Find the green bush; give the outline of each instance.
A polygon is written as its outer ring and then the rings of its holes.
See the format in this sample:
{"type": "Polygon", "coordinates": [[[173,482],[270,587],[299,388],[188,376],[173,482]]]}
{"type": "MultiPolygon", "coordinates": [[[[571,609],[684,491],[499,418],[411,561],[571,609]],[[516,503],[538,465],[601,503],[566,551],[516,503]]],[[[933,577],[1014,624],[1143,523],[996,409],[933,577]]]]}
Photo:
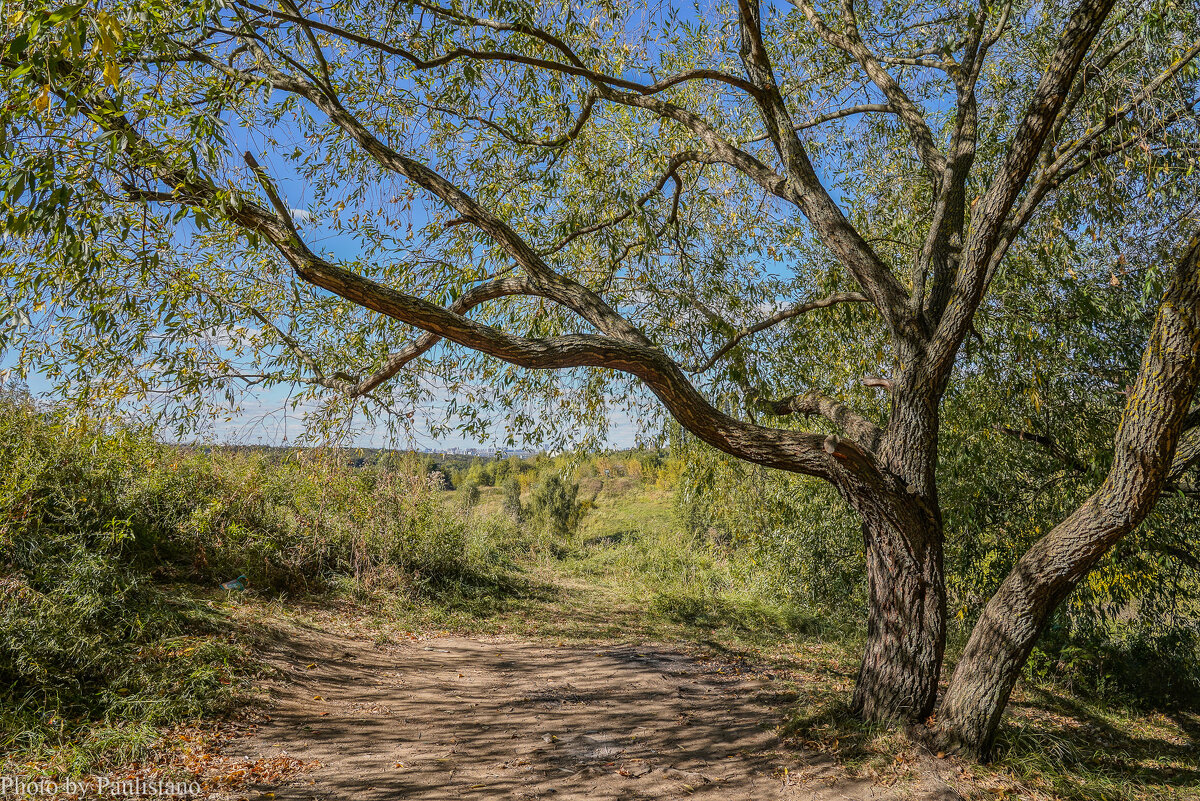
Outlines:
{"type": "Polygon", "coordinates": [[[521,500],[521,489],[519,480],[511,475],[504,480],[501,486],[502,494],[502,504],[504,512],[516,521],[520,521],[524,513],[521,500]]]}
{"type": "Polygon", "coordinates": [[[462,506],[466,509],[471,509],[479,504],[481,497],[481,492],[478,486],[471,483],[467,483],[460,488],[462,506]]]}
{"type": "Polygon", "coordinates": [[[582,513],[582,505],[577,499],[579,487],[577,483],[564,480],[559,474],[553,473],[543,477],[532,489],[529,507],[531,516],[543,530],[555,537],[564,538],[574,533],[582,513]]]}
{"type": "Polygon", "coordinates": [[[145,433],[123,428],[98,432],[37,408],[25,397],[4,394],[0,399],[0,745],[7,749],[69,738],[78,721],[102,719],[123,723],[167,723],[227,707],[235,698],[232,678],[245,664],[241,651],[215,635],[218,621],[200,605],[169,596],[149,578],[155,554],[142,549],[162,538],[153,518],[136,506],[149,464],[160,450],[145,433]]]}

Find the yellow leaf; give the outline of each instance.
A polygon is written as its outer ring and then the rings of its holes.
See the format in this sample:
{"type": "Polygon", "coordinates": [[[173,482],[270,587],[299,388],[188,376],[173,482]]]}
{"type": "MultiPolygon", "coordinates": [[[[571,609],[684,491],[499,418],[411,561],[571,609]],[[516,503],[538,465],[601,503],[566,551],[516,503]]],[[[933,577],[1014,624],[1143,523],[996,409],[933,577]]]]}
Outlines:
{"type": "Polygon", "coordinates": [[[37,110],[44,113],[49,107],[50,98],[49,91],[50,87],[48,85],[43,87],[41,94],[34,100],[34,105],[37,110]]]}
{"type": "Polygon", "coordinates": [[[115,88],[119,85],[120,75],[119,69],[116,63],[110,61],[105,64],[103,70],[104,76],[106,81],[111,87],[115,88]]]}

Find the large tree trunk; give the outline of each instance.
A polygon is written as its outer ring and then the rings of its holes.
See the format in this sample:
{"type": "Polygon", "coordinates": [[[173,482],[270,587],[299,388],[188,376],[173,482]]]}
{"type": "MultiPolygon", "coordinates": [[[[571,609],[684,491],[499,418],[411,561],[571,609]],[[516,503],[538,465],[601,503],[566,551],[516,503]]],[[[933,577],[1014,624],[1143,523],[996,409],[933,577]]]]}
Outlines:
{"type": "Polygon", "coordinates": [[[942,388],[920,368],[921,345],[908,341],[897,354],[902,367],[895,375],[888,431],[881,437],[875,456],[884,476],[883,486],[862,492],[850,501],[863,521],[869,600],[867,641],[853,699],[854,712],[867,721],[914,722],[926,720],[936,703],[945,639],[946,600],[943,567],[943,530],[937,495],[936,474],[939,423],[937,398],[942,388]]]}
{"type": "Polygon", "coordinates": [[[936,701],[945,636],[945,598],[941,536],[936,523],[927,520],[923,530],[897,530],[893,521],[867,518],[863,525],[867,559],[869,602],[867,642],[853,698],[853,709],[861,718],[872,721],[920,721],[931,713],[936,701]]]}
{"type": "Polygon", "coordinates": [[[939,737],[947,747],[983,760],[990,756],[1001,716],[1024,664],[1051,613],[1104,554],[1151,511],[1172,468],[1173,455],[1200,376],[1200,240],[1191,246],[1162,302],[1115,440],[1113,464],[1101,488],[1069,517],[1036,543],[1017,563],[983,611],[956,668],[938,714],[939,737]]]}

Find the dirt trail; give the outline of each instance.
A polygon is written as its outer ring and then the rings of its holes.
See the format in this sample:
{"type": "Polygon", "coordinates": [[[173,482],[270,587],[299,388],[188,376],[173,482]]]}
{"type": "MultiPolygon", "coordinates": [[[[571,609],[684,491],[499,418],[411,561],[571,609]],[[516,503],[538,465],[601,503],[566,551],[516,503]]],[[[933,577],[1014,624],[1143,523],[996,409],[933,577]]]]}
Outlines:
{"type": "Polygon", "coordinates": [[[616,646],[568,646],[485,637],[425,637],[406,644],[379,646],[319,631],[296,628],[268,657],[283,673],[272,685],[273,709],[254,734],[229,744],[230,756],[251,759],[286,755],[315,765],[286,786],[262,789],[281,801],[403,799],[675,799],[687,796],[735,801],[778,799],[958,799],[944,783],[926,781],[899,793],[861,781],[828,781],[820,756],[783,751],[774,733],[772,677],[737,665],[701,661],[669,648],[616,646]]]}

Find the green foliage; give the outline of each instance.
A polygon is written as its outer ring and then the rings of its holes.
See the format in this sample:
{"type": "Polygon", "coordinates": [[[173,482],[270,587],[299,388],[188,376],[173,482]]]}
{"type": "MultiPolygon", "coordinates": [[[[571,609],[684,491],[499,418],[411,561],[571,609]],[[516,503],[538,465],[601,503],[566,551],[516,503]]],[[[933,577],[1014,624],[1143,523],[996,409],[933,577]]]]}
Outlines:
{"type": "Polygon", "coordinates": [[[531,520],[538,526],[554,537],[565,538],[573,534],[578,524],[583,511],[581,503],[577,499],[579,488],[578,483],[564,479],[559,473],[551,473],[543,477],[533,488],[529,503],[529,512],[531,520]]]}
{"type": "Polygon", "coordinates": [[[54,408],[39,408],[22,395],[0,394],[0,746],[28,748],[86,740],[97,753],[128,747],[150,727],[219,713],[237,700],[238,679],[252,664],[229,634],[228,622],[190,598],[194,592],[217,592],[218,583],[245,573],[251,593],[299,594],[347,589],[356,592],[384,591],[410,598],[458,595],[504,584],[513,554],[525,547],[511,520],[470,520],[449,510],[416,461],[351,468],[340,454],[319,452],[280,461],[259,453],[175,447],[156,443],[147,431],[70,416],[54,408]],[[92,739],[106,724],[127,735],[92,739]]]}
{"type": "Polygon", "coordinates": [[[519,480],[514,476],[509,475],[501,484],[503,511],[517,521],[521,521],[524,511],[521,500],[521,488],[519,480]]]}
{"type": "MultiPolygon", "coordinates": [[[[1123,703],[1153,707],[1194,706],[1200,699],[1200,574],[1186,561],[1188,532],[1197,530],[1197,504],[1189,495],[1178,493],[1164,498],[1146,523],[1105,557],[1057,612],[1030,659],[1025,676],[1036,682],[1123,703]]],[[[990,381],[972,398],[960,392],[948,406],[939,485],[948,531],[946,562],[951,647],[964,640],[980,611],[1020,555],[1087,497],[1102,479],[1106,431],[1077,429],[1071,447],[1090,468],[1075,469],[1037,447],[982,427],[976,416],[1007,415],[1001,381],[990,381]]],[[[682,522],[693,535],[730,550],[733,563],[752,564],[776,594],[849,625],[861,626],[866,587],[859,524],[828,486],[744,464],[683,439],[676,454],[685,464],[676,498],[682,522]]],[[[1068,414],[1048,397],[1042,414],[1068,414]]]]}
{"type": "MultiPolygon", "coordinates": [[[[299,399],[327,401],[314,425],[355,408],[315,377],[380,367],[411,329],[305,284],[258,236],[229,225],[226,212],[242,200],[266,201],[233,145],[241,128],[266,131],[258,157],[285,183],[293,175],[307,186],[299,234],[337,238],[357,273],[446,305],[483,278],[512,268],[511,255],[412,186],[361,150],[334,122],[281,86],[269,90],[263,61],[227,26],[228,6],[207,1],[103,0],[54,8],[36,0],[11,0],[0,22],[4,61],[0,74],[0,207],[5,239],[0,272],[7,294],[0,333],[25,370],[39,369],[81,403],[142,403],[186,430],[204,425],[213,409],[236,405],[242,376],[256,376],[257,387],[299,385],[299,399]],[[213,181],[213,198],[169,197],[168,171],[213,181]],[[169,404],[150,403],[164,386],[172,388],[169,404]]],[[[248,15],[249,41],[298,77],[329,71],[342,113],[454,183],[581,285],[604,289],[605,299],[683,364],[702,362],[718,344],[785,304],[855,287],[797,210],[779,204],[763,214],[764,187],[720,163],[669,163],[700,146],[694,134],[651,107],[601,101],[586,122],[579,117],[593,87],[577,70],[533,68],[563,56],[522,22],[535,19],[594,71],[654,83],[654,75],[742,73],[734,5],[724,4],[683,20],[672,5],[593,0],[580,6],[470,2],[450,12],[403,3],[383,21],[370,3],[346,2],[326,8],[328,46],[316,48],[304,26],[248,15]],[[482,60],[442,55],[475,51],[506,55],[482,60]],[[505,26],[463,24],[471,16],[497,20],[505,26]],[[669,175],[678,178],[678,193],[662,191],[669,175]],[[549,151],[536,140],[564,140],[549,151]]],[[[1195,96],[1193,64],[1162,86],[1102,148],[1130,137],[1143,145],[1094,162],[1047,201],[1044,223],[1014,244],[1014,253],[1043,252],[1074,266],[1112,264],[1120,238],[1166,224],[1186,236],[1163,197],[1194,196],[1196,176],[1190,115],[1172,116],[1195,96]],[[1101,241],[1091,254],[1071,244],[1089,229],[1101,241]]],[[[446,424],[479,435],[489,419],[508,418],[514,439],[584,439],[607,422],[606,400],[620,398],[636,409],[649,395],[616,371],[524,371],[447,346],[428,352],[357,408],[405,428],[408,417],[385,412],[425,398],[422,379],[442,380],[463,396],[447,410],[446,424]]],[[[888,114],[852,114],[804,129],[808,155],[851,220],[906,287],[929,226],[930,172],[916,164],[907,127],[888,114]]],[[[870,411],[885,406],[858,381],[894,358],[884,337],[864,328],[874,312],[843,303],[747,338],[708,373],[712,398],[737,410],[751,405],[745,382],[764,394],[801,387],[823,389],[870,411]]],[[[1179,56],[1196,21],[1194,3],[1139,2],[1105,28],[1095,50],[1117,54],[1073,102],[1075,114],[1054,137],[1067,144],[1126,101],[1179,56]]],[[[995,175],[1016,115],[1068,12],[1056,5],[1012,14],[980,70],[976,176],[995,175]]],[[[831,97],[848,106],[877,101],[854,64],[821,42],[799,9],[785,5],[763,9],[763,41],[796,121],[820,116],[831,97]]],[[[952,6],[928,10],[928,24],[914,25],[911,5],[879,2],[860,8],[862,30],[896,31],[875,44],[892,56],[952,51],[971,40],[979,15],[952,6]]],[[[685,79],[654,95],[712,123],[713,131],[773,167],[760,118],[734,83],[685,79]]],[[[505,297],[473,310],[480,321],[534,337],[578,330],[574,314],[539,297],[505,297]]],[[[952,136],[957,85],[939,70],[896,70],[939,143],[952,136]]],[[[1043,293],[1033,279],[997,308],[1006,313],[1043,293]]],[[[652,430],[659,421],[642,408],[636,418],[652,430]]],[[[1138,274],[1120,279],[1154,288],[1138,274]]]]}
{"type": "Polygon", "coordinates": [[[860,526],[829,486],[821,482],[771,471],[716,454],[689,441],[680,445],[686,461],[676,497],[682,517],[691,532],[736,551],[757,568],[772,585],[772,591],[797,603],[821,610],[843,620],[859,617],[865,607],[865,574],[860,526]]]}
{"type": "Polygon", "coordinates": [[[751,549],[724,544],[702,533],[689,533],[683,525],[682,513],[672,493],[644,483],[618,493],[603,493],[581,524],[575,546],[556,558],[553,568],[579,574],[625,601],[620,606],[636,609],[647,638],[682,637],[706,642],[769,644],[773,646],[811,637],[838,636],[847,648],[854,648],[854,630],[822,609],[778,590],[777,566],[757,559],[751,549]]]}
{"type": "Polygon", "coordinates": [[[474,507],[479,504],[481,496],[479,486],[473,483],[466,483],[460,487],[461,500],[463,507],[469,509],[474,507]]]}
{"type": "Polygon", "coordinates": [[[496,466],[503,463],[491,461],[486,462],[481,459],[475,459],[466,473],[464,480],[477,486],[490,487],[494,485],[496,477],[496,466]]]}
{"type": "Polygon", "coordinates": [[[1027,668],[1027,674],[1038,681],[1066,688],[1077,695],[1156,709],[1184,708],[1195,709],[1200,705],[1200,648],[1195,619],[1166,626],[1143,620],[1133,620],[1117,626],[1103,626],[1093,630],[1071,630],[1067,615],[1060,615],[1035,648],[1027,668]]]}
{"type": "Polygon", "coordinates": [[[231,681],[248,664],[240,649],[215,634],[219,621],[201,607],[166,591],[151,580],[153,550],[143,550],[162,535],[157,523],[139,504],[145,497],[146,464],[162,453],[145,434],[121,428],[99,431],[36,408],[24,397],[0,394],[0,609],[0,744],[7,748],[30,747],[71,737],[81,720],[100,719],[124,725],[169,723],[224,709],[236,700],[231,681]]]}

